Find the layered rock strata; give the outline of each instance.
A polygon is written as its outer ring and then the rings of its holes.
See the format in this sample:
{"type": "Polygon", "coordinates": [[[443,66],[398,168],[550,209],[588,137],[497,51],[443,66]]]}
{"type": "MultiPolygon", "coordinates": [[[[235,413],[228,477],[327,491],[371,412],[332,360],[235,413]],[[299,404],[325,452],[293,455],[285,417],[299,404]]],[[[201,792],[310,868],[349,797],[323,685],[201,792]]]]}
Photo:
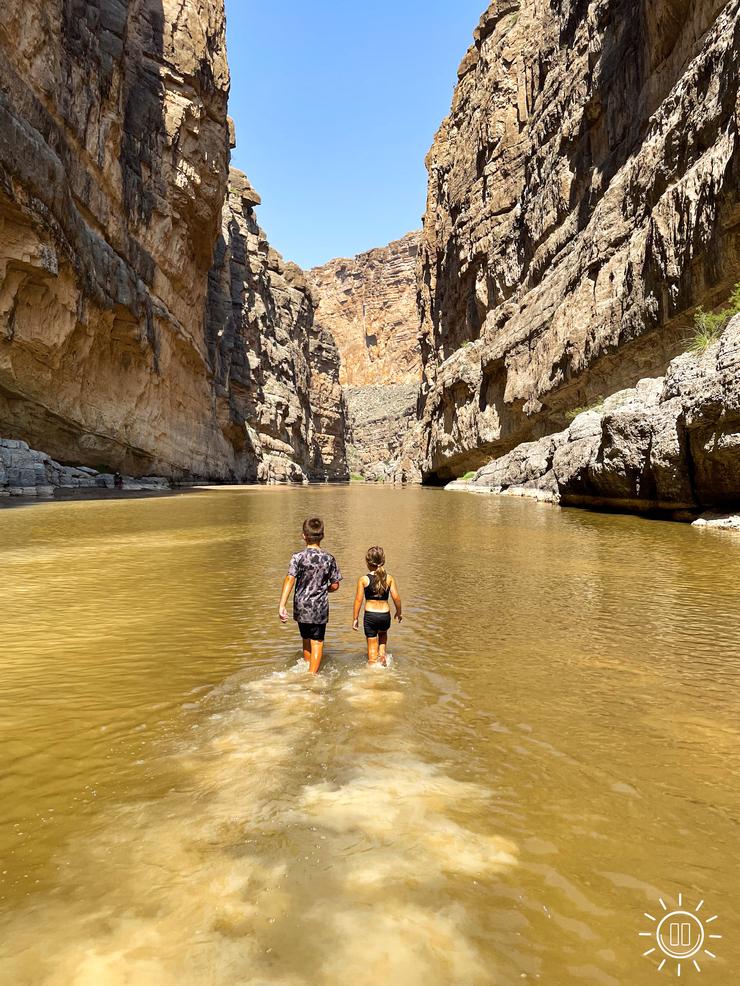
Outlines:
{"type": "Polygon", "coordinates": [[[45,450],[59,460],[132,473],[225,481],[296,479],[342,475],[344,469],[337,420],[322,411],[320,424],[311,424],[311,352],[315,352],[318,395],[337,382],[330,349],[312,329],[313,301],[302,276],[272,251],[249,214],[241,218],[240,188],[228,189],[230,129],[226,113],[229,86],[222,0],[51,0],[10,1],[0,14],[0,430],[45,450]],[[244,270],[245,284],[220,285],[227,253],[235,277],[244,270]],[[241,362],[230,363],[229,344],[241,362]]]}
{"type": "Polygon", "coordinates": [[[382,384],[410,384],[419,382],[421,361],[418,339],[416,265],[420,233],[413,232],[386,246],[368,251],[350,259],[340,258],[312,270],[307,274],[319,297],[316,319],[321,327],[332,333],[341,354],[340,384],[353,387],[382,384]]]}
{"type": "Polygon", "coordinates": [[[208,348],[213,354],[214,376],[222,429],[236,451],[235,472],[244,480],[266,482],[347,479],[344,443],[344,417],[339,380],[339,354],[330,334],[314,326],[315,299],[300,268],[285,261],[269,244],[255,217],[255,207],[261,202],[245,175],[232,168],[221,228],[209,281],[206,329],[208,348]]]}
{"type": "Polygon", "coordinates": [[[474,490],[530,496],[571,505],[602,506],[641,511],[694,512],[704,508],[740,508],[740,316],[733,318],[720,339],[699,356],[689,352],[671,361],[663,378],[641,380],[636,387],[612,395],[599,407],[579,413],[567,429],[522,445],[480,469],[469,484],[457,484],[474,490]]]}
{"type": "Polygon", "coordinates": [[[710,309],[725,300],[740,268],[740,156],[738,99],[740,25],[738,0],[600,0],[590,3],[495,0],[484,14],[461,66],[451,112],[428,155],[429,191],[420,256],[420,295],[424,376],[415,454],[427,482],[453,478],[528,439],[564,428],[567,410],[663,373],[669,361],[682,350],[695,305],[710,309]]]}

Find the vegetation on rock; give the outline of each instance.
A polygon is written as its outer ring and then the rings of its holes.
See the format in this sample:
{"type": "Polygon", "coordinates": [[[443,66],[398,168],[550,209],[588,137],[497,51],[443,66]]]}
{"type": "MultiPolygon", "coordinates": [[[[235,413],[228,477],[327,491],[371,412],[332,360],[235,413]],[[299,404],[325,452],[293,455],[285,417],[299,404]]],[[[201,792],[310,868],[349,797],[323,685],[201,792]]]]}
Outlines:
{"type": "Polygon", "coordinates": [[[696,330],[690,341],[689,351],[699,355],[703,354],[713,343],[717,341],[732,317],[740,312],[740,282],[738,282],[731,293],[728,306],[717,312],[707,312],[700,306],[695,314],[694,319],[696,330]]]}

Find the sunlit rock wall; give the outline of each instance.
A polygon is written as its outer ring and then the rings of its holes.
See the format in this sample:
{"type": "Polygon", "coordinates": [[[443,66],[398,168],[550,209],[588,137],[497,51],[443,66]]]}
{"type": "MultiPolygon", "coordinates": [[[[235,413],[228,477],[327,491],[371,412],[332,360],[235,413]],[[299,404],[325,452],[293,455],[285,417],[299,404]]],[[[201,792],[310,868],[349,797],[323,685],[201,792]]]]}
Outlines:
{"type": "Polygon", "coordinates": [[[332,333],[340,350],[342,361],[340,379],[341,385],[362,386],[370,384],[406,384],[419,382],[421,364],[418,339],[416,264],[420,234],[414,231],[401,239],[351,258],[335,259],[308,272],[308,277],[318,294],[317,322],[332,333]]]}
{"type": "Polygon", "coordinates": [[[635,384],[642,377],[662,375],[670,359],[685,349],[695,305],[712,307],[725,301],[740,272],[740,153],[738,138],[739,3],[716,0],[496,0],[483,15],[472,45],[461,65],[452,107],[428,154],[429,191],[420,256],[423,381],[421,422],[412,451],[429,481],[453,478],[530,438],[563,428],[566,410],[635,384]]]}
{"type": "Polygon", "coordinates": [[[343,472],[342,404],[333,415],[326,406],[327,388],[338,387],[338,358],[320,332],[312,332],[313,301],[301,273],[273,252],[236,189],[228,189],[230,129],[226,113],[229,84],[222,0],[7,0],[0,10],[0,436],[22,440],[63,462],[140,475],[154,473],[176,478],[295,480],[339,477],[343,472]],[[218,284],[231,262],[243,284],[218,284]],[[320,421],[313,423],[313,400],[321,404],[320,421]]]}
{"type": "Polygon", "coordinates": [[[229,80],[225,49],[223,9],[221,3],[103,0],[9,0],[0,13],[0,434],[21,438],[63,460],[135,471],[229,477],[231,449],[212,411],[213,399],[203,327],[208,272],[225,190],[229,150],[226,111],[229,80]]]}
{"type": "Polygon", "coordinates": [[[398,468],[399,449],[410,421],[415,418],[421,364],[417,299],[416,266],[420,233],[412,232],[386,246],[368,251],[353,258],[339,258],[311,270],[307,275],[318,299],[316,322],[334,337],[341,356],[340,380],[343,386],[347,417],[347,452],[350,471],[375,480],[407,475],[398,468]]]}

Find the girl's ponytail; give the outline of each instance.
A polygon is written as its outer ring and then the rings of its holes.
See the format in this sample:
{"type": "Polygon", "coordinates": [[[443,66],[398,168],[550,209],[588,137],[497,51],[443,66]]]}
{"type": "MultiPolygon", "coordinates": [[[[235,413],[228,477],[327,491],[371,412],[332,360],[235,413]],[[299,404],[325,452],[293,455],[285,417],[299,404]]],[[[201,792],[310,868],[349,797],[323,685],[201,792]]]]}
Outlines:
{"type": "Polygon", "coordinates": [[[374,571],[370,573],[371,583],[370,587],[373,594],[378,595],[385,593],[388,588],[388,576],[385,567],[385,555],[383,547],[375,546],[368,549],[366,556],[366,562],[369,568],[373,567],[374,571]]]}

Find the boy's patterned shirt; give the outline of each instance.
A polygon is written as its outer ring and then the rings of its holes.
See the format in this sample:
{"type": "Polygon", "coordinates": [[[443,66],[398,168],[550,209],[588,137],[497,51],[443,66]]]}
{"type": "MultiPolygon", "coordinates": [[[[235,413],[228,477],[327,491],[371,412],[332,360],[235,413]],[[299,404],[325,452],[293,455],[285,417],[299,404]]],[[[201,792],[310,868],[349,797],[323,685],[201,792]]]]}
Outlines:
{"type": "Polygon", "coordinates": [[[328,588],[333,583],[338,583],[343,579],[335,559],[331,554],[320,549],[308,548],[292,556],[287,573],[296,579],[293,608],[293,617],[297,622],[310,623],[327,623],[329,616],[328,588]]]}

